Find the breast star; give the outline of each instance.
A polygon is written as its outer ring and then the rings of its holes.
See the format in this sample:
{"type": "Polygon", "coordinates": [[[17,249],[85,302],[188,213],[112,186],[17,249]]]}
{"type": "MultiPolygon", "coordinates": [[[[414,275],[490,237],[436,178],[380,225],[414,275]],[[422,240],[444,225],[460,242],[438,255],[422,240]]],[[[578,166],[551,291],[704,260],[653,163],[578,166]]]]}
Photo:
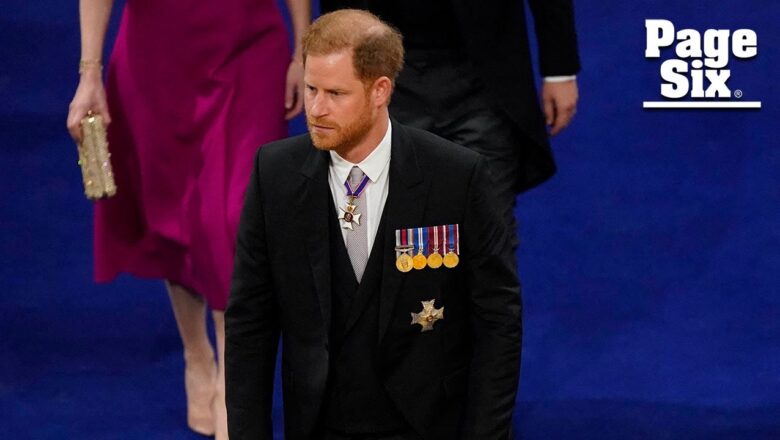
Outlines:
{"type": "Polygon", "coordinates": [[[412,317],[411,325],[418,324],[422,326],[422,332],[433,330],[433,326],[435,322],[441,319],[444,319],[444,307],[438,309],[434,307],[435,299],[433,300],[425,301],[421,301],[423,308],[420,313],[411,313],[412,317]]]}

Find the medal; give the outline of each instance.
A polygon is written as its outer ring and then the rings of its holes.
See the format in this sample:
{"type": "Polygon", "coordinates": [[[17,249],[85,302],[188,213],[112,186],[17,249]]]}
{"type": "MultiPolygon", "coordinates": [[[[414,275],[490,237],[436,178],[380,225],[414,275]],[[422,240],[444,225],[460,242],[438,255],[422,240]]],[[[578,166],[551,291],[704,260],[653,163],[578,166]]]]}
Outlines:
{"type": "Polygon", "coordinates": [[[427,259],[420,249],[420,252],[412,258],[413,265],[414,269],[419,270],[421,270],[425,268],[427,264],[427,259]]]}
{"type": "Polygon", "coordinates": [[[450,251],[443,258],[443,262],[444,266],[448,268],[452,268],[456,267],[459,262],[459,258],[454,252],[450,251]]]}
{"type": "Polygon", "coordinates": [[[437,269],[443,266],[449,269],[457,267],[460,261],[459,224],[454,224],[415,228],[396,229],[396,268],[402,272],[408,272],[413,269],[421,270],[427,267],[437,269]]]}
{"type": "Polygon", "coordinates": [[[422,301],[423,308],[420,313],[411,313],[412,319],[411,325],[418,324],[422,326],[421,332],[433,330],[434,323],[444,318],[444,306],[438,309],[434,307],[435,299],[427,301],[422,301]]]}
{"type": "Polygon", "coordinates": [[[443,259],[440,254],[439,254],[437,249],[435,249],[434,253],[428,256],[427,261],[427,266],[433,269],[437,269],[442,266],[443,260],[443,259]]]}
{"type": "Polygon", "coordinates": [[[400,255],[396,261],[396,266],[398,270],[404,273],[411,271],[413,267],[413,259],[409,255],[404,252],[400,255]]]}
{"type": "Polygon", "coordinates": [[[448,225],[446,226],[448,234],[447,235],[447,245],[448,251],[443,258],[443,263],[445,267],[449,268],[453,268],[457,266],[459,262],[459,257],[455,251],[456,247],[455,243],[459,241],[458,236],[458,224],[454,225],[448,225]]]}
{"type": "Polygon", "coordinates": [[[427,264],[427,259],[423,252],[423,248],[427,242],[424,241],[423,234],[424,228],[417,228],[416,233],[416,243],[415,247],[417,251],[416,255],[412,259],[414,269],[421,270],[425,268],[427,264]]]}
{"type": "Polygon", "coordinates": [[[429,255],[427,259],[427,266],[433,269],[437,269],[441,266],[443,262],[441,254],[439,252],[439,226],[431,227],[433,234],[433,251],[429,255]]]}
{"type": "Polygon", "coordinates": [[[368,176],[365,175],[354,191],[350,185],[348,178],[345,182],[345,186],[347,195],[347,203],[345,208],[338,207],[341,211],[338,217],[339,220],[342,220],[342,229],[354,230],[354,226],[359,226],[361,214],[355,212],[357,208],[354,202],[362,193],[366,187],[369,180],[368,176]]]}
{"type": "Polygon", "coordinates": [[[406,228],[401,230],[396,230],[396,244],[395,249],[397,257],[396,262],[396,268],[401,272],[405,273],[411,271],[413,267],[413,259],[407,253],[413,249],[409,242],[408,232],[406,228]]]}
{"type": "Polygon", "coordinates": [[[356,213],[357,205],[352,204],[355,197],[350,196],[346,206],[346,208],[339,208],[341,212],[337,218],[343,221],[342,226],[343,229],[354,230],[353,224],[359,226],[361,214],[356,213]]]}

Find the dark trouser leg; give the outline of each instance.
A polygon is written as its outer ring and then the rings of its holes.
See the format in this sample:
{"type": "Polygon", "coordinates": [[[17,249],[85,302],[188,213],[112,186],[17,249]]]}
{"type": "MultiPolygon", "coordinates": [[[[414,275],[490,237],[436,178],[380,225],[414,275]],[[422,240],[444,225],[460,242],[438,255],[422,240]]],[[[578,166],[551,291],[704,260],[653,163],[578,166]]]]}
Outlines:
{"type": "Polygon", "coordinates": [[[390,108],[391,114],[402,123],[429,131],[478,152],[486,158],[494,183],[494,190],[499,206],[511,234],[513,247],[518,245],[514,212],[516,200],[516,183],[519,170],[518,145],[525,140],[521,132],[503,112],[490,106],[484,94],[483,88],[469,65],[455,59],[428,54],[410,53],[405,67],[397,81],[390,108]]]}

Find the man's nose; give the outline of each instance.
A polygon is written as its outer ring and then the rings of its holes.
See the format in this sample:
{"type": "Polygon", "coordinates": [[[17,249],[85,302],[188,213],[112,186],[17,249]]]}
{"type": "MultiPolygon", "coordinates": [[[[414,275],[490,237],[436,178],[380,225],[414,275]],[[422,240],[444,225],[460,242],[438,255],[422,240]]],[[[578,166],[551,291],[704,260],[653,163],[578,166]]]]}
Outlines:
{"type": "Polygon", "coordinates": [[[318,93],[310,97],[308,108],[308,112],[310,116],[315,117],[321,117],[327,115],[328,109],[327,102],[326,98],[323,93],[318,93]]]}

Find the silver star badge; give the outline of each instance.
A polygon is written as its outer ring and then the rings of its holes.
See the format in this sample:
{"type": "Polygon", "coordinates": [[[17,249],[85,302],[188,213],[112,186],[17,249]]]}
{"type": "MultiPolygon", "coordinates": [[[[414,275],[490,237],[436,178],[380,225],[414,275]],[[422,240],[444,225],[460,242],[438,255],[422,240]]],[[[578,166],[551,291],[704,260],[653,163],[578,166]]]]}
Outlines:
{"type": "Polygon", "coordinates": [[[361,214],[355,213],[357,206],[348,203],[346,208],[338,208],[342,211],[339,215],[338,219],[343,220],[342,228],[350,230],[354,230],[353,223],[359,226],[361,214]]]}
{"type": "Polygon", "coordinates": [[[435,322],[441,319],[444,319],[444,307],[438,309],[434,307],[435,299],[433,300],[425,301],[421,301],[423,308],[420,313],[411,313],[412,317],[411,325],[418,324],[422,326],[422,332],[433,330],[433,326],[435,322]]]}

